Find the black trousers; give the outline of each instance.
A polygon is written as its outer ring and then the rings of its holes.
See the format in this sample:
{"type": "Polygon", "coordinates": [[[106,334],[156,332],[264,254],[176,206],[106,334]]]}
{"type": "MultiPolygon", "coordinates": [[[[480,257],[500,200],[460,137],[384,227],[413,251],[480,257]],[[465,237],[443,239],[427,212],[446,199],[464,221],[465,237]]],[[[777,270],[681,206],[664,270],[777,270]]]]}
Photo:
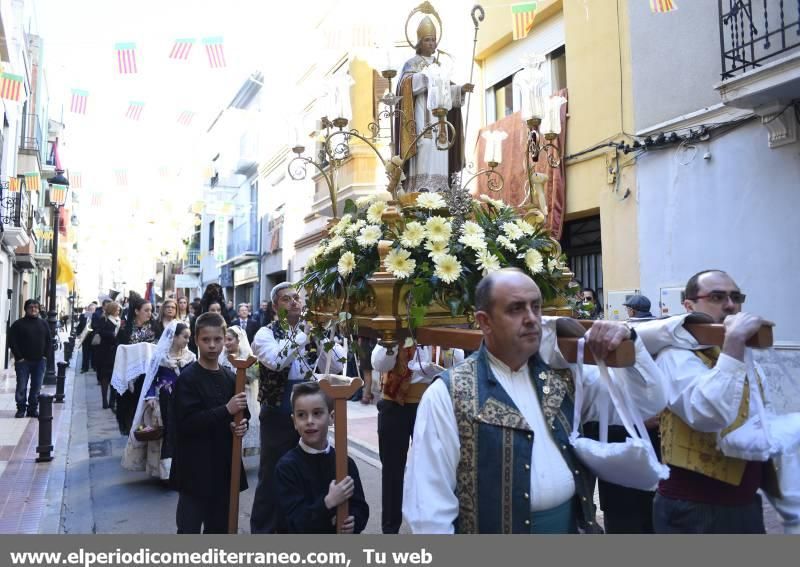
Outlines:
{"type": "Polygon", "coordinates": [[[738,506],[723,506],[668,498],[656,493],[653,505],[653,522],[656,534],[766,534],[763,518],[762,497],[757,493],[749,504],[738,506]]]}
{"type": "Polygon", "coordinates": [[[274,473],[277,463],[281,457],[296,446],[299,441],[299,436],[294,428],[290,415],[281,412],[276,409],[262,405],[260,413],[260,459],[257,488],[255,493],[251,515],[251,533],[286,533],[287,529],[281,513],[278,508],[276,495],[274,491],[274,473]]]}
{"type": "Polygon", "coordinates": [[[180,492],[176,512],[177,534],[201,534],[201,527],[204,534],[227,534],[227,528],[229,508],[229,498],[226,487],[220,487],[220,494],[209,497],[202,497],[182,492],[180,492]]]}
{"type": "Polygon", "coordinates": [[[398,534],[402,521],[402,507],[404,474],[408,450],[414,427],[418,407],[418,403],[408,403],[402,405],[390,400],[382,400],[377,403],[378,413],[378,428],[379,454],[382,465],[382,533],[387,534],[398,534]]]}
{"type": "Polygon", "coordinates": [[[82,345],[82,353],[81,372],[87,372],[92,365],[93,353],[94,348],[91,344],[91,338],[87,336],[82,345]]]}
{"type": "Polygon", "coordinates": [[[144,382],[144,375],[141,375],[135,379],[133,393],[127,390],[117,398],[116,411],[116,417],[121,435],[128,435],[130,431],[138,402],[144,382]]]}

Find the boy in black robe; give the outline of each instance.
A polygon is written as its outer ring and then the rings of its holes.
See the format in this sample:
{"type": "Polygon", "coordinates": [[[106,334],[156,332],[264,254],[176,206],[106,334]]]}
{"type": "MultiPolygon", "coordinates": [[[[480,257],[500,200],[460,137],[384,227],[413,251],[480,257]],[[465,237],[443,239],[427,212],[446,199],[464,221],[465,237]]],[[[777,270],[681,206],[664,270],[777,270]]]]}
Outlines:
{"type": "MultiPolygon", "coordinates": [[[[171,485],[180,492],[176,513],[178,533],[199,533],[203,526],[203,533],[226,533],[230,498],[231,466],[233,435],[241,437],[247,432],[249,415],[245,393],[235,394],[235,378],[230,371],[219,366],[218,359],[223,347],[226,325],[220,314],[206,313],[197,318],[195,326],[199,360],[185,369],[175,383],[174,410],[176,429],[176,444],[170,478],[171,485]],[[241,409],[246,416],[236,425],[232,418],[241,409]]],[[[240,490],[248,489],[245,468],[241,465],[240,490]]]]}
{"type": "Polygon", "coordinates": [[[294,386],[292,394],[292,417],[294,425],[300,437],[299,444],[280,459],[275,470],[275,489],[280,510],[285,517],[289,533],[336,533],[336,509],[339,504],[349,500],[349,515],[343,526],[343,533],[361,533],[367,524],[369,511],[356,465],[352,458],[348,458],[348,476],[338,483],[335,479],[335,452],[328,442],[328,428],[333,422],[332,402],[316,382],[304,382],[294,386]]]}

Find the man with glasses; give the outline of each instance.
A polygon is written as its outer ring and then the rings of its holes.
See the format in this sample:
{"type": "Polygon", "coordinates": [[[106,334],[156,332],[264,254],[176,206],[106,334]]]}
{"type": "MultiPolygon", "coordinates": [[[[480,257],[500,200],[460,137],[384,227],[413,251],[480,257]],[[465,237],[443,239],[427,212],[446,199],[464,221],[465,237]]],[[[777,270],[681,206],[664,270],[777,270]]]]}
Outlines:
{"type": "Polygon", "coordinates": [[[687,311],[705,314],[714,322],[725,324],[725,338],[722,347],[703,348],[681,328],[675,331],[675,343],[660,351],[656,361],[665,376],[668,407],[661,416],[662,458],[671,468],[670,478],[660,482],[653,506],[654,529],[658,533],[765,533],[761,497],[757,492],[770,472],[771,462],[747,461],[725,456],[717,447],[718,436],[740,427],[751,413],[751,390],[757,386],[746,379],[745,344],[767,321],[757,315],[742,311],[745,295],[730,276],[721,270],[705,270],[692,276],[686,284],[684,306],[687,311]]]}
{"type": "Polygon", "coordinates": [[[343,346],[335,345],[328,353],[323,346],[318,347],[310,335],[310,325],[302,319],[303,302],[298,292],[291,283],[285,282],[277,285],[271,290],[271,299],[279,314],[279,319],[258,330],[252,344],[253,355],[258,358],[260,374],[259,392],[260,412],[260,462],[258,480],[251,516],[251,533],[286,533],[285,521],[279,516],[273,478],[275,466],[282,456],[298,444],[299,436],[292,422],[291,392],[295,384],[313,379],[314,370],[319,356],[319,368],[325,368],[326,356],[332,356],[330,368],[331,373],[341,373],[345,356],[343,346]]]}

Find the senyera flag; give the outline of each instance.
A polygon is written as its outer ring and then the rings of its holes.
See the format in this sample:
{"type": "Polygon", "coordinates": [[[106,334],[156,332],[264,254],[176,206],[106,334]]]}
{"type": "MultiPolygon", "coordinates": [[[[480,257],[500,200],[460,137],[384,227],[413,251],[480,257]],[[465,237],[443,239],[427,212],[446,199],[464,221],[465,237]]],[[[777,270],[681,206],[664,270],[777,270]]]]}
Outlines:
{"type": "Polygon", "coordinates": [[[84,90],[78,89],[72,89],[72,94],[70,110],[72,113],[85,115],[87,106],[88,92],[84,90]]]}
{"type": "Polygon", "coordinates": [[[652,12],[657,13],[666,13],[674,11],[678,9],[677,5],[675,4],[674,0],[650,0],[650,7],[652,12]]]}
{"type": "Polygon", "coordinates": [[[138,73],[136,58],[136,43],[117,43],[115,46],[115,50],[117,61],[117,71],[121,74],[134,74],[138,73]]]}
{"type": "Polygon", "coordinates": [[[70,186],[74,189],[78,189],[82,188],[82,174],[79,172],[70,172],[69,175],[70,186]]]}
{"type": "Polygon", "coordinates": [[[192,48],[195,42],[195,38],[189,38],[185,39],[176,39],[170,52],[169,57],[170,59],[179,60],[188,60],[192,48]]]}
{"type": "Polygon", "coordinates": [[[179,115],[177,120],[180,125],[186,126],[190,126],[194,117],[195,113],[190,111],[182,111],[179,115]]]}
{"type": "Polygon", "coordinates": [[[2,73],[0,76],[0,98],[15,101],[20,101],[23,84],[23,77],[21,76],[8,73],[2,73]]]}
{"type": "Polygon", "coordinates": [[[40,191],[41,187],[41,180],[39,172],[30,172],[25,174],[24,173],[26,187],[29,191],[36,192],[40,191]]]}
{"type": "Polygon", "coordinates": [[[137,122],[141,117],[144,105],[144,102],[132,101],[129,104],[128,109],[126,113],[126,117],[137,122]]]}
{"type": "Polygon", "coordinates": [[[218,37],[203,38],[203,43],[205,47],[208,58],[210,68],[220,68],[226,66],[223,47],[223,38],[218,37]]]}
{"type": "Polygon", "coordinates": [[[9,177],[8,182],[8,188],[9,192],[19,192],[20,188],[20,179],[17,177],[9,177]]]}
{"type": "Polygon", "coordinates": [[[534,1],[511,5],[513,32],[512,40],[517,40],[525,38],[532,29],[537,8],[537,2],[534,1]]]}

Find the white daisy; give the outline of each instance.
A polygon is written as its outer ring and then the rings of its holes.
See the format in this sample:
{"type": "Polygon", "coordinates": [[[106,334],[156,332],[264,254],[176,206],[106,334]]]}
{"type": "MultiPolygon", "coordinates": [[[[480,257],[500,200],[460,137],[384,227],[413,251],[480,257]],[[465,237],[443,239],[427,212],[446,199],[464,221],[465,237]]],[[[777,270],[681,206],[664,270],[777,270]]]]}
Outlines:
{"type": "Polygon", "coordinates": [[[452,226],[446,219],[436,216],[428,219],[426,225],[427,239],[433,242],[445,242],[449,240],[452,232],[452,226]]]}
{"type": "Polygon", "coordinates": [[[358,208],[366,207],[372,203],[375,199],[375,195],[367,195],[358,198],[355,203],[358,208]]]}
{"type": "Polygon", "coordinates": [[[345,277],[351,273],[355,267],[355,255],[349,251],[342,254],[338,263],[338,270],[341,276],[345,276],[345,277]]]}
{"type": "Polygon", "coordinates": [[[366,221],[360,219],[355,222],[351,224],[346,228],[345,233],[351,236],[359,233],[362,228],[366,225],[366,221]]]}
{"type": "Polygon", "coordinates": [[[361,230],[360,234],[356,239],[359,245],[366,247],[374,246],[380,239],[382,235],[382,231],[380,227],[376,225],[367,225],[361,230]]]}
{"type": "Polygon", "coordinates": [[[446,283],[451,283],[457,280],[460,276],[462,268],[461,264],[455,256],[448,254],[443,254],[438,256],[434,259],[435,265],[434,275],[446,283]]]}
{"type": "Polygon", "coordinates": [[[478,224],[472,221],[465,221],[462,226],[462,236],[477,236],[484,237],[484,231],[482,227],[478,224]]]}
{"type": "Polygon", "coordinates": [[[335,236],[329,240],[325,251],[326,254],[334,251],[338,249],[345,244],[345,239],[339,236],[335,236]]]}
{"type": "Polygon", "coordinates": [[[446,241],[438,242],[434,242],[428,241],[425,245],[425,249],[429,251],[429,257],[435,261],[438,256],[449,253],[448,243],[446,241]]]}
{"type": "Polygon", "coordinates": [[[515,244],[504,235],[499,235],[496,240],[498,244],[499,244],[506,249],[512,252],[516,252],[517,248],[515,244]]]}
{"type": "Polygon", "coordinates": [[[386,208],[386,202],[382,201],[376,201],[370,205],[367,211],[367,219],[370,223],[375,224],[381,224],[382,222],[381,218],[382,214],[386,208]]]}
{"type": "Polygon", "coordinates": [[[490,273],[500,269],[500,263],[498,257],[486,250],[478,251],[477,258],[479,267],[482,271],[482,275],[485,276],[490,273]]]}
{"type": "Polygon", "coordinates": [[[514,223],[506,222],[501,227],[504,233],[512,240],[518,240],[524,236],[522,229],[514,223]]]}
{"type": "Polygon", "coordinates": [[[486,249],[487,244],[484,237],[476,235],[471,236],[467,235],[460,236],[459,242],[465,246],[474,250],[478,251],[486,249]]]}
{"type": "Polygon", "coordinates": [[[419,246],[424,239],[426,234],[425,227],[420,223],[416,221],[413,221],[406,224],[404,232],[400,236],[400,242],[403,247],[408,248],[413,248],[419,246]]]}
{"type": "Polygon", "coordinates": [[[393,249],[386,256],[385,261],[386,269],[396,277],[400,279],[408,278],[412,273],[416,266],[416,261],[410,258],[410,252],[402,249],[393,249]]]}
{"type": "Polygon", "coordinates": [[[502,209],[508,207],[504,202],[500,200],[494,199],[484,194],[485,195],[480,195],[480,199],[485,202],[491,205],[497,209],[502,209]]]}
{"type": "Polygon", "coordinates": [[[422,193],[417,197],[416,204],[418,207],[430,210],[437,209],[442,209],[448,207],[445,201],[439,194],[433,193],[422,193]]]}
{"type": "Polygon", "coordinates": [[[535,228],[531,224],[526,221],[522,219],[518,219],[516,222],[517,225],[522,231],[526,236],[532,236],[535,232],[535,228]]]}
{"type": "Polygon", "coordinates": [[[532,274],[536,274],[540,272],[544,269],[544,264],[542,254],[535,249],[531,249],[526,252],[525,257],[525,263],[529,270],[532,274]]]}

